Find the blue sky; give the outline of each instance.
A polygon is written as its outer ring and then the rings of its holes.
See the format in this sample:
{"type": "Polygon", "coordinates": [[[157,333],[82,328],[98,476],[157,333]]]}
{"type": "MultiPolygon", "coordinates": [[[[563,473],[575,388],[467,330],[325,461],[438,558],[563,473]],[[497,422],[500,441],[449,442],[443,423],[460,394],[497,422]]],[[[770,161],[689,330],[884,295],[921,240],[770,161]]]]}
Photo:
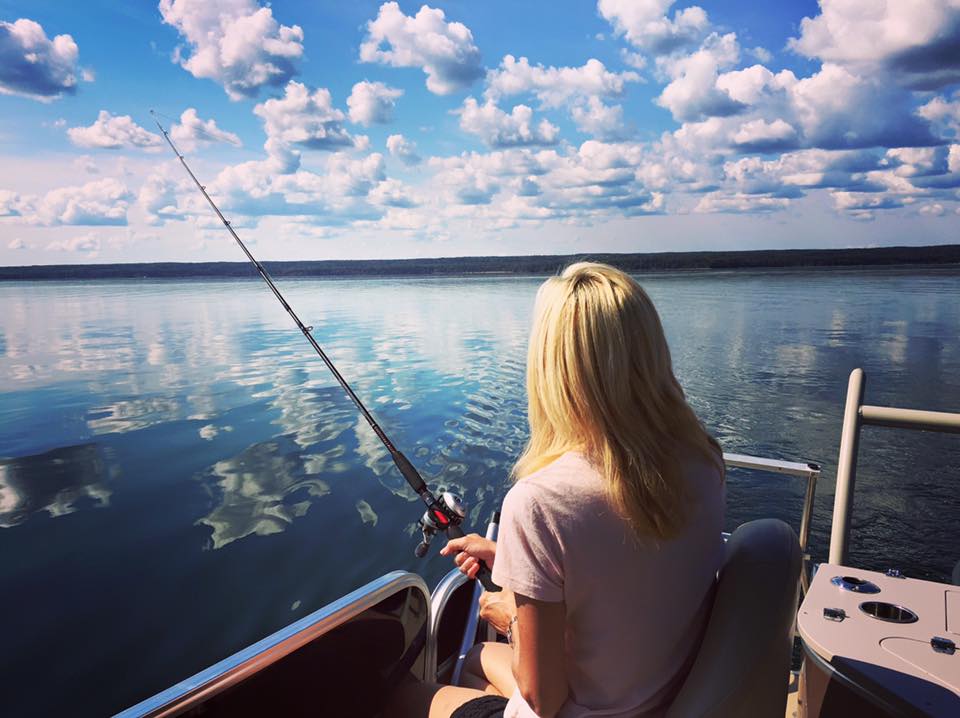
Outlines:
{"type": "Polygon", "coordinates": [[[960,215],[960,6],[958,0],[783,2],[760,6],[740,0],[692,3],[663,0],[603,0],[577,3],[491,2],[407,3],[174,0],[76,3],[0,0],[0,264],[232,260],[240,257],[158,135],[148,110],[155,110],[234,225],[264,259],[295,259],[932,244],[957,241],[960,215]]]}

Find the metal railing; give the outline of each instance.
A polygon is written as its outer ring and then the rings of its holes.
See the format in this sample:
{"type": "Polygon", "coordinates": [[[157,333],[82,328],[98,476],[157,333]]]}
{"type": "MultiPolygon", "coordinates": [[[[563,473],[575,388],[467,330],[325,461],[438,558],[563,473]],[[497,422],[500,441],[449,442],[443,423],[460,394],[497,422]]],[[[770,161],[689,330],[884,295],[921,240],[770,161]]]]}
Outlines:
{"type": "Polygon", "coordinates": [[[429,605],[429,591],[422,577],[406,571],[393,571],[373,581],[206,669],[143,701],[117,714],[114,718],[141,718],[179,715],[197,706],[211,697],[237,684],[367,610],[401,590],[412,588],[422,592],[425,605],[429,605]]]}
{"type": "Polygon", "coordinates": [[[803,564],[801,575],[801,588],[804,595],[808,590],[811,577],[811,557],[808,551],[809,536],[817,481],[821,472],[820,464],[810,462],[791,462],[740,454],[724,453],[723,456],[726,466],[780,474],[793,477],[807,479],[799,533],[799,541],[803,564]]]}
{"type": "Polygon", "coordinates": [[[829,562],[833,564],[845,564],[847,557],[859,443],[861,427],[865,425],[914,430],[922,430],[947,433],[960,433],[960,413],[935,412],[892,407],[863,405],[865,374],[861,368],[852,370],[849,380],[838,461],[836,488],[829,553],[829,562]]]}

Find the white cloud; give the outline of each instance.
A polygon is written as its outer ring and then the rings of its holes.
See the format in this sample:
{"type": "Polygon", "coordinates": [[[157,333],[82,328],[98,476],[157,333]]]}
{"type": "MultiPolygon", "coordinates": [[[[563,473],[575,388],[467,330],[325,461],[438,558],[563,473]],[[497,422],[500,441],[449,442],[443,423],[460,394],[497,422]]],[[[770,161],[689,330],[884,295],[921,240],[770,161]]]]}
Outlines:
{"type": "Polygon", "coordinates": [[[594,138],[606,141],[624,139],[631,134],[624,124],[623,110],[620,105],[606,105],[596,96],[589,98],[586,104],[574,105],[571,110],[571,117],[579,130],[590,135],[594,138]]]}
{"type": "Polygon", "coordinates": [[[274,19],[271,7],[262,7],[254,0],[160,0],[159,8],[163,21],[177,29],[190,47],[188,57],[179,50],[173,58],[195,77],[214,80],[222,85],[230,98],[234,100],[256,96],[264,86],[280,87],[296,73],[296,63],[303,54],[303,30],[298,26],[281,25],[274,19]]]}
{"type": "Polygon", "coordinates": [[[960,81],[960,3],[956,0],[923,0],[876,2],[865,3],[861,0],[822,0],[818,17],[802,19],[799,37],[791,39],[789,46],[800,54],[832,63],[856,65],[879,65],[907,85],[924,89],[934,89],[960,81]]]}
{"type": "Polygon", "coordinates": [[[47,245],[47,250],[51,251],[68,252],[74,252],[88,255],[92,257],[97,255],[101,247],[101,240],[96,236],[91,234],[87,234],[72,238],[68,240],[57,240],[52,242],[47,245]]]}
{"type": "Polygon", "coordinates": [[[135,123],[130,115],[115,116],[106,110],[101,110],[95,122],[89,126],[68,128],[67,134],[71,142],[78,147],[104,149],[151,148],[158,147],[163,140],[160,136],[147,130],[135,123]]]}
{"type": "Polygon", "coordinates": [[[330,92],[325,88],[320,88],[311,93],[307,86],[292,80],[286,87],[283,98],[274,98],[255,106],[254,113],[263,119],[268,141],[272,140],[287,146],[293,145],[310,149],[329,150],[353,146],[354,140],[341,124],[347,118],[342,111],[333,107],[330,92]]]}
{"type": "Polygon", "coordinates": [[[399,208],[409,208],[419,205],[418,201],[410,187],[395,179],[386,179],[375,186],[369,193],[370,202],[380,205],[399,208]]]}
{"type": "Polygon", "coordinates": [[[710,193],[701,198],[693,210],[697,213],[747,213],[751,214],[771,212],[786,209],[790,203],[790,199],[781,197],[752,194],[739,194],[727,195],[720,193],[710,193]]]}
{"type": "Polygon", "coordinates": [[[0,21],[0,94],[19,95],[46,102],[52,101],[66,94],[74,94],[79,79],[87,79],[78,64],[79,50],[77,44],[69,34],[56,35],[51,42],[40,23],[22,17],[13,23],[0,21]]]}
{"type": "Polygon", "coordinates": [[[472,97],[467,97],[460,112],[460,126],[464,131],[478,136],[489,146],[498,148],[515,146],[548,145],[556,143],[559,136],[559,129],[544,118],[534,126],[532,109],[525,105],[516,105],[509,114],[498,108],[493,101],[488,100],[482,106],[472,97]]]}
{"type": "Polygon", "coordinates": [[[773,59],[773,54],[762,46],[757,46],[746,50],[749,54],[757,59],[760,63],[769,64],[773,59]]]}
{"type": "Polygon", "coordinates": [[[7,244],[7,248],[11,250],[22,250],[26,248],[26,246],[22,239],[18,238],[14,238],[7,244]]]}
{"type": "Polygon", "coordinates": [[[796,145],[797,131],[793,126],[779,118],[770,122],[760,119],[751,120],[742,124],[732,139],[734,144],[741,150],[750,151],[768,152],[776,149],[791,148],[796,145]]]}
{"type": "Polygon", "coordinates": [[[909,202],[905,198],[891,194],[881,193],[869,193],[838,191],[831,193],[838,210],[854,212],[869,210],[878,210],[898,208],[909,202]]]}
{"type": "Polygon", "coordinates": [[[153,226],[160,226],[169,220],[180,220],[185,219],[185,215],[178,205],[177,190],[178,184],[162,175],[157,174],[149,176],[138,192],[137,203],[146,215],[147,224],[153,226]]]}
{"type": "Polygon", "coordinates": [[[112,178],[106,178],[77,186],[70,186],[51,190],[41,197],[31,206],[29,214],[24,213],[29,223],[49,226],[56,225],[126,225],[128,202],[132,195],[124,183],[112,178]]]}
{"type": "Polygon", "coordinates": [[[355,84],[350,95],[347,100],[350,120],[355,123],[367,126],[374,123],[385,124],[393,121],[393,112],[397,99],[404,94],[402,90],[390,87],[380,82],[370,82],[365,80],[355,84]]]}
{"type": "Polygon", "coordinates": [[[886,151],[884,164],[894,168],[894,174],[901,177],[915,177],[944,174],[949,171],[948,165],[950,148],[946,146],[932,147],[896,148],[886,151]]]}
{"type": "Polygon", "coordinates": [[[417,154],[416,145],[413,141],[406,138],[401,134],[392,134],[387,138],[386,145],[390,155],[399,159],[406,165],[415,165],[420,163],[423,159],[417,154]]]}
{"type": "Polygon", "coordinates": [[[713,33],[695,53],[683,56],[658,59],[658,68],[672,79],[657,99],[657,103],[670,111],[677,121],[692,121],[714,116],[726,116],[738,113],[744,109],[743,104],[735,100],[726,92],[717,86],[719,70],[733,65],[739,60],[739,47],[734,32],[723,35],[713,33]]]}
{"type": "Polygon", "coordinates": [[[537,97],[544,108],[557,108],[572,100],[584,101],[593,96],[617,97],[622,95],[628,82],[636,82],[640,80],[638,73],[627,71],[619,73],[608,71],[603,63],[596,59],[590,59],[581,67],[545,67],[541,65],[531,66],[526,56],[517,60],[513,55],[506,55],[497,69],[488,72],[485,96],[489,99],[496,101],[503,97],[531,93],[537,97]]]}
{"type": "Polygon", "coordinates": [[[20,194],[7,190],[0,190],[0,217],[15,217],[21,215],[26,205],[25,200],[20,194]]]}
{"type": "Polygon", "coordinates": [[[905,91],[876,77],[865,78],[854,74],[842,66],[826,63],[819,72],[810,77],[799,80],[789,90],[790,103],[808,144],[829,149],[881,146],[894,147],[929,145],[937,142],[926,123],[911,112],[910,98],[905,91]]]}
{"type": "Polygon", "coordinates": [[[920,207],[919,212],[923,215],[933,217],[940,217],[944,215],[946,211],[943,205],[939,203],[932,203],[920,207]]]}
{"type": "Polygon", "coordinates": [[[426,86],[432,93],[444,95],[469,87],[473,82],[483,76],[479,50],[474,43],[472,34],[466,26],[458,22],[447,22],[443,10],[423,5],[415,16],[405,16],[396,2],[387,2],[380,7],[377,18],[367,23],[367,34],[360,48],[360,59],[364,62],[374,62],[397,67],[419,67],[427,74],[426,86]]]}
{"type": "Polygon", "coordinates": [[[223,130],[218,127],[214,119],[202,120],[198,115],[196,109],[188,108],[181,115],[179,121],[172,126],[169,133],[173,141],[181,151],[192,152],[200,145],[215,142],[224,142],[237,147],[241,146],[241,141],[237,135],[223,130]]]}
{"type": "Polygon", "coordinates": [[[597,7],[599,14],[612,25],[616,34],[625,36],[628,41],[636,47],[654,54],[664,54],[698,42],[704,35],[709,25],[707,14],[700,6],[693,6],[675,11],[672,20],[667,13],[676,0],[598,0],[597,7]]]}
{"type": "Polygon", "coordinates": [[[960,135],[960,90],[953,94],[952,101],[942,96],[935,97],[918,109],[917,114],[932,123],[942,133],[948,130],[956,137],[960,135]]]}

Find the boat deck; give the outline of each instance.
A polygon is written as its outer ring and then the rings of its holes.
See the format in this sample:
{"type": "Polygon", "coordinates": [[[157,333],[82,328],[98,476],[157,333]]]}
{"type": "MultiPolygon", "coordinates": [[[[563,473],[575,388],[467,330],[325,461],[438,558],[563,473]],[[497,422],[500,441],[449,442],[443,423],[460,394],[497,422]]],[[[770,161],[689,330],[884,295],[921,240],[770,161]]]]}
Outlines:
{"type": "Polygon", "coordinates": [[[799,718],[799,705],[798,701],[799,695],[799,672],[791,672],[788,685],[787,702],[785,712],[785,718],[799,718]]]}

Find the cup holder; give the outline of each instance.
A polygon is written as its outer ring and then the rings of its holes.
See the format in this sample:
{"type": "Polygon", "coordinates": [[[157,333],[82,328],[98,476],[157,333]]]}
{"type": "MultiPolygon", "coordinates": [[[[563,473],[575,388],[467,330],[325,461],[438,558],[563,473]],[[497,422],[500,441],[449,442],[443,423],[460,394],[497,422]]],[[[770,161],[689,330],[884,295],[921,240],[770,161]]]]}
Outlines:
{"type": "Polygon", "coordinates": [[[918,618],[917,614],[907,608],[886,602],[872,601],[860,603],[859,607],[862,612],[873,618],[887,622],[903,624],[916,622],[918,618]]]}
{"type": "Polygon", "coordinates": [[[843,590],[865,594],[875,594],[880,592],[880,588],[871,581],[853,576],[836,576],[831,579],[831,583],[843,590]]]}

